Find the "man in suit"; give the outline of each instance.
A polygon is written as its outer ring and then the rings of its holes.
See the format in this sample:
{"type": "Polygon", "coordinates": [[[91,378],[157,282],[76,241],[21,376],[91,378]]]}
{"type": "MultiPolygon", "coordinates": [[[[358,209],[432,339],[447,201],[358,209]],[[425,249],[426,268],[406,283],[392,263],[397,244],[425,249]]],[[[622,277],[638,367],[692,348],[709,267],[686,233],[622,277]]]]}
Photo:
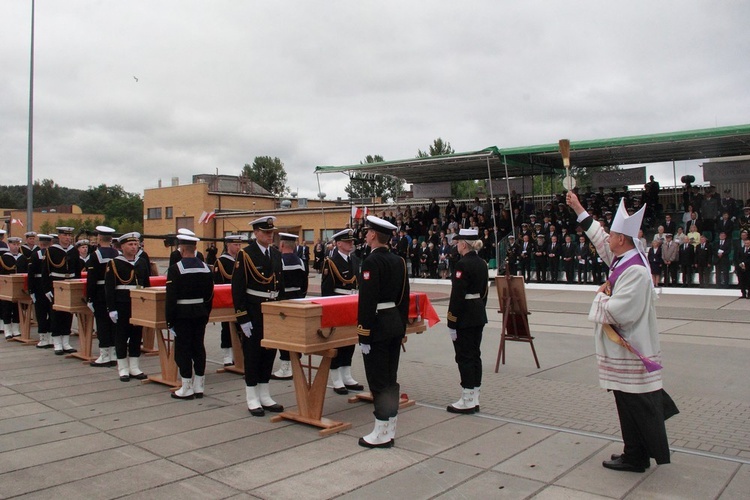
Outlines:
{"type": "Polygon", "coordinates": [[[673,241],[673,235],[670,233],[665,233],[665,242],[662,246],[662,253],[664,277],[664,282],[665,286],[677,286],[677,276],[679,265],[679,245],[673,241]]]}
{"type": "Polygon", "coordinates": [[[310,261],[310,250],[305,240],[303,240],[300,245],[297,245],[295,252],[302,262],[305,268],[305,270],[309,275],[310,261]]]}
{"type": "Polygon", "coordinates": [[[665,233],[677,234],[676,233],[676,224],[672,219],[671,215],[666,213],[665,217],[665,221],[663,225],[665,233]]]}
{"type": "Polygon", "coordinates": [[[591,253],[585,236],[581,234],[575,248],[577,265],[578,283],[587,283],[587,274],[591,257],[590,253],[591,253]]]}
{"type": "Polygon", "coordinates": [[[565,234],[565,241],[561,250],[562,259],[567,283],[574,283],[575,278],[576,248],[572,242],[572,238],[570,234],[565,234]]]}
{"type": "Polygon", "coordinates": [[[557,236],[554,233],[550,238],[550,242],[547,251],[547,263],[551,283],[558,283],[561,251],[561,247],[557,240],[558,240],[557,236]]]}
{"type": "Polygon", "coordinates": [[[539,234],[537,237],[536,247],[534,253],[534,264],[535,264],[537,283],[547,282],[547,243],[543,235],[539,234]]]}
{"type": "Polygon", "coordinates": [[[730,243],[725,232],[720,232],[718,241],[716,242],[715,253],[716,281],[716,285],[719,287],[727,287],[729,283],[730,252],[731,248],[730,243]]]}
{"type": "Polygon", "coordinates": [[[515,240],[515,236],[511,235],[508,236],[506,250],[506,266],[508,266],[508,271],[511,276],[515,276],[517,274],[518,264],[518,245],[515,240]]]}
{"type": "Polygon", "coordinates": [[[709,285],[710,281],[710,273],[712,265],[712,258],[713,252],[710,244],[709,244],[705,235],[700,235],[700,242],[695,249],[695,268],[699,276],[699,283],[701,287],[705,287],[709,285]]]}
{"type": "Polygon", "coordinates": [[[694,246],[690,241],[686,241],[679,247],[679,264],[682,276],[682,283],[685,288],[692,284],[694,265],[694,257],[695,255],[694,246]]]}
{"type": "Polygon", "coordinates": [[[252,416],[263,417],[266,411],[275,412],[283,412],[283,406],[275,402],[270,395],[269,383],[277,349],[270,349],[260,346],[264,335],[264,325],[261,305],[265,302],[277,300],[279,294],[284,288],[281,253],[273,246],[276,216],[264,216],[249,223],[253,228],[255,239],[239,252],[232,275],[232,295],[238,321],[243,333],[241,340],[245,365],[246,400],[248,409],[252,416]]]}
{"type": "Polygon", "coordinates": [[[717,230],[720,234],[721,232],[725,233],[727,239],[731,241],[734,228],[734,222],[730,218],[729,212],[725,211],[722,213],[722,217],[717,224],[717,230]]]}
{"type": "Polygon", "coordinates": [[[530,280],[531,270],[531,263],[532,257],[535,251],[535,246],[533,242],[531,242],[529,234],[523,234],[523,241],[519,243],[518,252],[519,269],[527,284],[530,280]]]}

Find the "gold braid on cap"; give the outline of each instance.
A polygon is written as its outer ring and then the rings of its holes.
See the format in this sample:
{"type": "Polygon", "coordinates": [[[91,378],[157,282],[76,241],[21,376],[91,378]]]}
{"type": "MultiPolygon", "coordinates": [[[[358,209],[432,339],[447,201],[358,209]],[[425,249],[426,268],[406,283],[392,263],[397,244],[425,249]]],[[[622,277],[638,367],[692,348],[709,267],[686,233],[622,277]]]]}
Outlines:
{"type": "Polygon", "coordinates": [[[276,287],[276,275],[271,268],[272,273],[270,277],[266,277],[257,269],[252,260],[247,253],[242,250],[243,258],[245,275],[247,280],[248,269],[257,283],[261,283],[259,284],[267,285],[273,282],[275,289],[276,287]]]}
{"type": "Polygon", "coordinates": [[[349,285],[356,284],[356,273],[349,279],[344,279],[340,273],[337,267],[332,260],[328,257],[325,259],[334,275],[335,278],[339,280],[342,284],[349,285]]]}

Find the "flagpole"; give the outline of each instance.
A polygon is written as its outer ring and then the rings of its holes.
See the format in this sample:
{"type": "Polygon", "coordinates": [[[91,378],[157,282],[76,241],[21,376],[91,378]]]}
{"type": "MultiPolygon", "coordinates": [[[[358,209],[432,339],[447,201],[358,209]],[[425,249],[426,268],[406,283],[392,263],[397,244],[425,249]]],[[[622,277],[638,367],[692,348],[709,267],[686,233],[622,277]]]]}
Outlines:
{"type": "Polygon", "coordinates": [[[33,99],[34,77],[34,28],[35,0],[32,0],[31,19],[31,33],[30,56],[30,80],[29,103],[28,151],[27,180],[27,222],[29,230],[33,230],[33,99]]]}

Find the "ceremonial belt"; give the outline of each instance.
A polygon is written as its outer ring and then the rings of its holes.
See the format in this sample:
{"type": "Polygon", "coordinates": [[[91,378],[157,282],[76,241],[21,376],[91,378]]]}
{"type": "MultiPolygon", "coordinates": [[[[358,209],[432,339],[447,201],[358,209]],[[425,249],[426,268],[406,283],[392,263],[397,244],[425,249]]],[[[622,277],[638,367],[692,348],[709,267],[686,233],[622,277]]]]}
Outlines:
{"type": "Polygon", "coordinates": [[[351,289],[335,288],[334,291],[336,294],[345,295],[350,295],[357,294],[358,291],[355,289],[351,289]]]}
{"type": "Polygon", "coordinates": [[[115,289],[118,290],[132,290],[138,288],[136,285],[116,285],[115,289]]]}
{"type": "Polygon", "coordinates": [[[259,291],[250,289],[246,289],[247,294],[255,296],[270,299],[274,299],[278,297],[279,292],[274,290],[275,291],[259,291]]]}
{"type": "Polygon", "coordinates": [[[96,285],[105,285],[105,280],[98,280],[97,282],[96,280],[96,285]]]}
{"type": "Polygon", "coordinates": [[[466,294],[464,298],[468,300],[473,299],[479,299],[481,298],[481,294],[480,293],[476,293],[474,294],[466,294]]]}
{"type": "Polygon", "coordinates": [[[205,301],[201,298],[195,298],[191,299],[178,299],[175,304],[182,305],[201,304],[205,301]]]}
{"type": "Polygon", "coordinates": [[[395,302],[385,302],[383,303],[378,303],[376,307],[376,310],[381,310],[386,309],[395,308],[396,306],[395,302]]]}
{"type": "Polygon", "coordinates": [[[289,292],[300,291],[301,289],[301,287],[289,287],[284,289],[285,292],[289,292]]]}
{"type": "Polygon", "coordinates": [[[49,275],[51,277],[61,278],[68,279],[73,277],[73,274],[69,273],[64,273],[50,272],[49,275]]]}

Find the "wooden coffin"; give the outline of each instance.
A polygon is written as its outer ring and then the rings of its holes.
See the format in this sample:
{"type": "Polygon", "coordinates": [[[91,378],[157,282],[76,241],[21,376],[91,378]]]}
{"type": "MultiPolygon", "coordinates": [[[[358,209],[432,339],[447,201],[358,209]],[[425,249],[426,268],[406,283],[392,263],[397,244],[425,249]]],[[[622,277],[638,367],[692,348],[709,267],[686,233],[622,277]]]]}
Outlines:
{"type": "Polygon", "coordinates": [[[3,300],[16,302],[26,300],[30,300],[28,293],[26,282],[27,275],[24,273],[19,274],[0,275],[0,300],[3,300]]]}
{"type": "Polygon", "coordinates": [[[54,281],[53,286],[54,302],[53,307],[55,310],[73,313],[88,313],[93,314],[87,306],[86,295],[86,282],[83,280],[76,279],[74,280],[68,280],[54,281]]]}
{"type": "MultiPolygon", "coordinates": [[[[166,293],[166,287],[161,286],[130,290],[131,302],[131,324],[157,329],[163,329],[167,328],[165,311],[166,293]]],[[[214,290],[214,297],[213,306],[209,321],[214,322],[232,321],[236,320],[236,314],[233,307],[227,307],[231,302],[231,285],[215,285],[214,290]],[[226,294],[230,299],[227,305],[226,294]]]]}

